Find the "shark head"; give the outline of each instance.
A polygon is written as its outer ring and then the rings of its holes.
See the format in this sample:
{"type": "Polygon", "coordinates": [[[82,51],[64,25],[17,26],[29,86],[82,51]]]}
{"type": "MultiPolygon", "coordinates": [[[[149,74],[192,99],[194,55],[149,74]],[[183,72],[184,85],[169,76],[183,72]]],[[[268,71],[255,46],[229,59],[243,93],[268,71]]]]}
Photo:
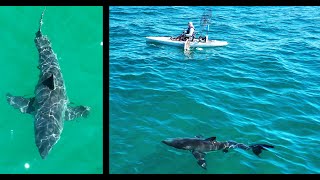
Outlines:
{"type": "Polygon", "coordinates": [[[178,149],[189,150],[191,150],[195,148],[197,139],[185,138],[168,138],[170,139],[163,140],[162,143],[167,144],[165,145],[171,146],[178,149]]]}

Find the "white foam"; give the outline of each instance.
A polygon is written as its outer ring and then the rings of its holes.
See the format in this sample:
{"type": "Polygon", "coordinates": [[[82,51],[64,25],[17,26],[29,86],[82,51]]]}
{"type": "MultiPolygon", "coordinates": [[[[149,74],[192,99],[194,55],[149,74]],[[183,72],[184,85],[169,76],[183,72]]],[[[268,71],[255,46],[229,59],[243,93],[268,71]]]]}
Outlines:
{"type": "Polygon", "coordinates": [[[24,167],[27,169],[31,166],[27,163],[25,163],[24,167]]]}
{"type": "Polygon", "coordinates": [[[10,135],[12,141],[13,138],[13,130],[10,130],[10,135]]]}

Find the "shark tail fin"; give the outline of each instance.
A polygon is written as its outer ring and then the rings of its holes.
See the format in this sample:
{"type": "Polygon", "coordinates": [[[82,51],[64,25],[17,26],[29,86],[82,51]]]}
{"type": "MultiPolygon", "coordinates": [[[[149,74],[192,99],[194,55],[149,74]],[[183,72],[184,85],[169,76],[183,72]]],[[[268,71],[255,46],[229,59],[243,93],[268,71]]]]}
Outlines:
{"type": "Polygon", "coordinates": [[[253,153],[259,157],[261,157],[258,155],[262,153],[262,150],[268,150],[265,148],[273,148],[275,147],[271,145],[261,144],[253,144],[255,145],[250,145],[251,150],[252,148],[253,153]]]}
{"type": "Polygon", "coordinates": [[[43,19],[44,13],[46,9],[46,7],[45,7],[42,13],[39,23],[39,28],[37,33],[36,34],[37,36],[41,36],[41,28],[43,23],[43,19]]]}

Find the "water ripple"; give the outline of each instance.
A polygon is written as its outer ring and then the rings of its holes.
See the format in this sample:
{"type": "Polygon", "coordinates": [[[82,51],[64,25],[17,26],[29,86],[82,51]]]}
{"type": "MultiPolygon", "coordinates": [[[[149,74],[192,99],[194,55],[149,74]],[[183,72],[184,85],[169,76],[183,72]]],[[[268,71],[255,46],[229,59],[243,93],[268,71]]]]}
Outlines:
{"type": "Polygon", "coordinates": [[[319,112],[320,93],[319,82],[320,31],[318,25],[320,12],[318,7],[212,7],[214,14],[213,23],[210,27],[209,38],[229,41],[228,46],[217,48],[198,50],[192,50],[188,56],[184,54],[182,48],[144,42],[146,36],[175,36],[180,34],[189,21],[193,21],[197,31],[201,31],[199,19],[205,7],[146,7],[110,7],[110,61],[109,96],[110,114],[110,172],[115,173],[193,173],[197,174],[210,173],[250,173],[311,174],[320,172],[318,152],[320,120],[319,112]],[[192,137],[201,134],[207,137],[216,136],[219,141],[232,140],[249,144],[260,143],[273,144],[275,148],[263,152],[260,159],[250,151],[233,150],[228,153],[216,152],[207,155],[208,170],[204,172],[197,164],[190,152],[174,149],[161,143],[162,139],[177,137],[192,137]]]}

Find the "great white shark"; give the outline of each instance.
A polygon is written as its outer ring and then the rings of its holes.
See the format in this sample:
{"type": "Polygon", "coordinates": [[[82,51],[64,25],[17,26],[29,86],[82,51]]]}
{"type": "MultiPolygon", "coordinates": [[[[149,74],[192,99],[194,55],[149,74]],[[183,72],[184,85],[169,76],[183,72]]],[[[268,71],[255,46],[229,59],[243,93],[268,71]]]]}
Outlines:
{"type": "Polygon", "coordinates": [[[173,147],[179,149],[185,150],[189,150],[193,155],[196,159],[199,166],[201,166],[205,170],[207,166],[205,158],[206,154],[206,153],[214,151],[221,150],[226,153],[227,153],[229,149],[239,148],[245,150],[252,150],[254,154],[260,157],[259,155],[262,151],[263,150],[268,150],[265,148],[273,148],[275,147],[271,145],[261,144],[246,145],[242,143],[238,143],[234,141],[230,141],[220,142],[216,140],[216,137],[204,138],[200,135],[199,135],[192,138],[171,138],[161,141],[165,144],[173,147]]]}
{"type": "Polygon", "coordinates": [[[43,35],[41,31],[45,9],[44,9],[41,15],[39,28],[35,35],[36,35],[34,41],[39,54],[39,64],[38,68],[40,71],[39,79],[34,91],[35,97],[27,98],[23,96],[14,96],[9,93],[6,95],[8,103],[23,113],[31,114],[34,118],[34,122],[35,142],[41,156],[44,160],[53,147],[59,140],[64,126],[64,121],[69,121],[79,117],[87,117],[91,108],[87,106],[76,106],[72,107],[69,102],[64,81],[58,61],[56,54],[54,53],[50,42],[47,36],[43,35]]]}

